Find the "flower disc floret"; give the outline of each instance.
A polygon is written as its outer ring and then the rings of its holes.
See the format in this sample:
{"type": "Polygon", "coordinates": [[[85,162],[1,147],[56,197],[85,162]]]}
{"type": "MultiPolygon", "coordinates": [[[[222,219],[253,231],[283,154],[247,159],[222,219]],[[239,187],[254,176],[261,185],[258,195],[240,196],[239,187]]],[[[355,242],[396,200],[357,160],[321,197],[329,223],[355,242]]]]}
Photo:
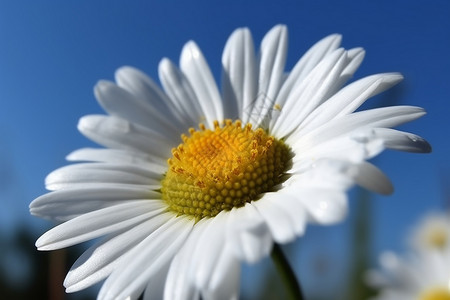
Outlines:
{"type": "Polygon", "coordinates": [[[448,233],[444,230],[441,228],[436,228],[436,229],[429,233],[428,239],[427,242],[428,242],[430,247],[436,249],[444,249],[448,244],[448,233]]]}
{"type": "Polygon", "coordinates": [[[222,126],[216,121],[212,130],[206,129],[204,125],[200,123],[199,130],[189,129],[190,136],[182,135],[183,143],[172,150],[173,157],[168,160],[169,168],[162,182],[162,197],[167,203],[171,210],[179,214],[189,215],[199,219],[206,217],[213,217],[223,210],[230,210],[234,207],[243,207],[247,202],[258,200],[263,193],[274,191],[278,185],[286,179],[286,171],[290,163],[291,157],[289,148],[283,142],[269,135],[261,128],[253,130],[251,124],[242,125],[241,121],[226,120],[222,126]]]}
{"type": "Polygon", "coordinates": [[[438,287],[431,289],[427,290],[424,292],[422,294],[419,298],[419,300],[450,300],[450,292],[449,288],[443,287],[438,287]]]}

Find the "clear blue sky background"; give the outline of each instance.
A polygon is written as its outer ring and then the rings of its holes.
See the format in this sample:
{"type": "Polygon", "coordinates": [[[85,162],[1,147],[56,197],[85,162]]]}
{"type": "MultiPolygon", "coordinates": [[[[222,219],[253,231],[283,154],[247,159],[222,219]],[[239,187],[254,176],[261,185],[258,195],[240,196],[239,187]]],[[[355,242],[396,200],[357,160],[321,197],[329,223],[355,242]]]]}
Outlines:
{"type": "MultiPolygon", "coordinates": [[[[288,24],[290,34],[288,68],[292,67],[298,59],[314,42],[331,33],[343,33],[343,45],[347,48],[362,46],[367,51],[365,60],[353,79],[380,72],[398,71],[404,74],[405,80],[393,90],[371,101],[375,106],[394,96],[398,104],[408,104],[424,107],[429,113],[423,118],[401,128],[406,131],[414,132],[426,138],[433,145],[433,154],[425,155],[384,152],[375,162],[392,178],[396,191],[392,196],[385,197],[373,195],[371,200],[374,255],[384,249],[401,249],[408,227],[427,210],[443,209],[450,196],[448,187],[450,176],[449,142],[450,94],[450,0],[423,1],[415,0],[343,1],[323,0],[291,1],[218,1],[204,0],[200,1],[0,1],[0,202],[0,235],[9,236],[19,226],[28,226],[36,236],[51,225],[28,215],[28,203],[44,192],[44,178],[50,171],[65,164],[64,157],[73,150],[93,144],[78,133],[76,127],[78,118],[86,114],[102,112],[93,97],[92,87],[100,79],[113,79],[114,70],[123,65],[131,65],[139,68],[157,80],[157,64],[165,55],[177,63],[182,45],[190,39],[195,40],[203,51],[217,79],[220,80],[220,60],[223,47],[228,35],[237,27],[246,26],[251,29],[257,46],[266,31],[277,23],[288,24]]],[[[352,208],[349,219],[341,225],[325,228],[313,228],[306,233],[304,252],[326,252],[333,248],[344,256],[352,217],[357,212],[352,208]]],[[[357,200],[351,201],[353,207],[357,200]]]]}

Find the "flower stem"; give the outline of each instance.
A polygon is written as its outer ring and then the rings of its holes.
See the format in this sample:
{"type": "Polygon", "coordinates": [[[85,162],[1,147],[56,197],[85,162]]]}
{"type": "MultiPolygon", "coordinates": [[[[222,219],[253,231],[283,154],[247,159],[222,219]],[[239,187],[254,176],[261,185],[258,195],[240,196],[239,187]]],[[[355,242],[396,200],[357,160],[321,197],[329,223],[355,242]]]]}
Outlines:
{"type": "Polygon", "coordinates": [[[271,257],[282,280],[284,284],[287,291],[288,297],[289,300],[304,300],[303,296],[299,282],[297,280],[295,275],[280,246],[275,243],[271,253],[271,257]]]}

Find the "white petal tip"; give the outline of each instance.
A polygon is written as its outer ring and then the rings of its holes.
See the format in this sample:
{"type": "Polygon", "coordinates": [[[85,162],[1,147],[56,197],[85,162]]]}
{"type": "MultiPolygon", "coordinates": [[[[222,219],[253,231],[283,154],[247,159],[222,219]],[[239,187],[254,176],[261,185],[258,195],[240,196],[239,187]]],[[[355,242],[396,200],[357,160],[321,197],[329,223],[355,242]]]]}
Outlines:
{"type": "Polygon", "coordinates": [[[393,73],[388,73],[387,72],[386,77],[390,79],[390,81],[400,81],[404,79],[404,77],[401,73],[395,72],[391,72],[393,73]]]}
{"type": "Polygon", "coordinates": [[[394,72],[390,73],[386,73],[376,74],[368,77],[372,78],[376,78],[378,83],[380,92],[381,92],[388,89],[402,81],[404,78],[402,74],[397,72],[394,72]]]}
{"type": "Polygon", "coordinates": [[[63,283],[63,285],[65,288],[65,292],[68,293],[72,293],[77,292],[86,288],[91,285],[87,284],[84,284],[80,286],[79,282],[76,281],[69,273],[65,279],[63,283]]]}
{"type": "Polygon", "coordinates": [[[363,47],[358,47],[356,48],[350,49],[348,52],[348,56],[352,57],[353,59],[358,58],[358,60],[362,60],[364,57],[366,53],[366,52],[363,47]]]}
{"type": "Polygon", "coordinates": [[[86,129],[91,127],[87,125],[91,122],[88,122],[87,120],[87,116],[84,116],[80,118],[78,122],[77,127],[80,132],[82,132],[86,129]]]}
{"type": "Polygon", "coordinates": [[[282,24],[279,24],[275,26],[269,31],[264,39],[265,39],[268,37],[272,38],[274,36],[272,35],[279,36],[287,37],[288,31],[288,29],[286,25],[282,24]]]}
{"type": "Polygon", "coordinates": [[[284,24],[277,24],[279,25],[275,25],[273,29],[275,30],[282,31],[287,31],[288,29],[286,25],[284,24]]]}
{"type": "Polygon", "coordinates": [[[200,57],[201,55],[200,49],[199,48],[195,42],[191,40],[192,41],[188,41],[184,46],[182,50],[181,56],[181,60],[180,64],[182,64],[187,61],[192,59],[196,59],[200,57]]]}
{"type": "Polygon", "coordinates": [[[115,71],[115,77],[122,77],[122,76],[127,74],[131,72],[135,72],[138,71],[136,68],[129,66],[126,65],[119,68],[115,71]]]}
{"type": "Polygon", "coordinates": [[[43,235],[36,240],[35,244],[36,248],[40,251],[44,251],[47,250],[46,243],[44,242],[44,238],[46,234],[43,235]]]}
{"type": "Polygon", "coordinates": [[[394,188],[391,182],[389,180],[384,186],[379,188],[376,192],[382,195],[388,196],[394,193],[394,188]]]}
{"type": "Polygon", "coordinates": [[[410,152],[423,153],[431,153],[432,151],[432,147],[425,139],[418,137],[417,138],[417,139],[413,141],[417,146],[414,150],[416,151],[412,151],[410,152]]]}
{"type": "Polygon", "coordinates": [[[73,151],[72,152],[67,155],[66,155],[65,159],[68,161],[74,161],[78,160],[77,157],[78,159],[78,154],[80,150],[81,149],[73,151]]]}
{"type": "Polygon", "coordinates": [[[94,87],[94,93],[97,98],[103,93],[108,90],[108,88],[112,85],[116,85],[112,82],[107,80],[99,80],[95,86],[94,87]]]}
{"type": "Polygon", "coordinates": [[[381,183],[377,186],[373,188],[373,191],[382,195],[388,196],[394,193],[394,187],[390,180],[386,177],[384,182],[381,183]]]}
{"type": "Polygon", "coordinates": [[[51,247],[48,245],[46,245],[38,239],[35,244],[36,247],[38,251],[47,251],[56,250],[56,249],[51,247]]]}
{"type": "Polygon", "coordinates": [[[337,48],[341,43],[342,41],[342,34],[336,33],[335,33],[327,36],[318,42],[318,43],[322,43],[332,45],[337,48]]]}
{"type": "Polygon", "coordinates": [[[418,107],[412,107],[412,109],[415,109],[418,115],[418,117],[421,117],[427,114],[427,113],[424,108],[418,107]]]}
{"type": "Polygon", "coordinates": [[[235,37],[237,35],[246,35],[250,34],[250,32],[249,28],[245,27],[240,27],[233,31],[233,33],[231,34],[229,39],[231,39],[235,37]]]}
{"type": "Polygon", "coordinates": [[[36,212],[35,208],[30,207],[29,210],[29,211],[32,216],[36,216],[39,217],[40,215],[36,212]]]}
{"type": "Polygon", "coordinates": [[[169,70],[173,67],[173,63],[168,58],[164,57],[164,59],[163,57],[159,63],[159,67],[158,65],[159,71],[165,70],[163,71],[169,70]]]}
{"type": "Polygon", "coordinates": [[[325,38],[328,39],[341,42],[342,40],[342,36],[343,38],[342,34],[338,33],[333,33],[335,34],[332,34],[325,38]]]}

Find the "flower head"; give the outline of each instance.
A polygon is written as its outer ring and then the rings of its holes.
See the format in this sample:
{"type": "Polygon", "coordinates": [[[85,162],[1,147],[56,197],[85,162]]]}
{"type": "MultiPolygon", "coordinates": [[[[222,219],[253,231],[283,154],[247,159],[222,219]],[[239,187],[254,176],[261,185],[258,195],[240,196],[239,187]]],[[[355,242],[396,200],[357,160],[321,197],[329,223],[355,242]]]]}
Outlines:
{"type": "Polygon", "coordinates": [[[373,300],[408,300],[412,299],[423,300],[445,300],[450,299],[450,271],[448,267],[450,264],[450,249],[448,248],[441,252],[432,251],[414,252],[403,257],[391,252],[385,252],[380,259],[381,270],[373,270],[368,273],[368,282],[381,290],[380,294],[373,300]]]}
{"type": "Polygon", "coordinates": [[[182,50],[179,69],[166,58],[161,61],[158,71],[162,89],[143,73],[131,67],[123,67],[116,72],[116,83],[101,80],[95,88],[95,96],[108,115],[92,115],[81,118],[78,128],[86,136],[104,147],[100,149],[83,148],[68,155],[69,161],[86,161],[61,168],[48,175],[45,185],[51,192],[34,200],[29,207],[32,214],[62,223],[41,236],[35,244],[41,250],[54,250],[103,236],[104,238],[92,246],[75,262],[64,283],[68,292],[80,290],[106,278],[98,299],[135,298],[144,291],[149,298],[184,299],[228,299],[237,298],[241,261],[255,262],[268,255],[274,243],[286,243],[303,234],[307,222],[330,224],[344,219],[347,209],[346,190],[355,183],[385,195],[393,190],[390,182],[376,167],[366,161],[386,148],[415,152],[430,151],[428,143],[418,136],[389,128],[421,117],[425,112],[419,107],[401,106],[353,112],[367,99],[391,87],[403,78],[399,73],[378,74],[361,79],[343,87],[361,63],[365,52],[360,48],[346,50],[340,47],[340,35],[331,35],[318,42],[302,57],[290,72],[286,73],[287,28],[280,25],[266,33],[257,56],[249,29],[237,29],[226,43],[222,59],[223,70],[222,89],[220,93],[202,53],[194,42],[188,42],[182,50]]]}
{"type": "Polygon", "coordinates": [[[421,220],[413,232],[412,238],[413,244],[410,252],[403,256],[390,252],[383,253],[380,258],[380,264],[381,268],[378,270],[372,270],[368,272],[368,283],[380,289],[380,294],[374,299],[381,300],[407,300],[411,299],[424,300],[446,300],[450,299],[450,246],[448,242],[448,232],[450,228],[449,218],[447,214],[439,213],[430,213],[421,220]]]}
{"type": "Polygon", "coordinates": [[[412,243],[413,247],[419,250],[437,250],[441,249],[450,248],[450,217],[448,214],[444,213],[433,212],[426,215],[419,223],[414,229],[411,235],[410,239],[412,243]]]}

